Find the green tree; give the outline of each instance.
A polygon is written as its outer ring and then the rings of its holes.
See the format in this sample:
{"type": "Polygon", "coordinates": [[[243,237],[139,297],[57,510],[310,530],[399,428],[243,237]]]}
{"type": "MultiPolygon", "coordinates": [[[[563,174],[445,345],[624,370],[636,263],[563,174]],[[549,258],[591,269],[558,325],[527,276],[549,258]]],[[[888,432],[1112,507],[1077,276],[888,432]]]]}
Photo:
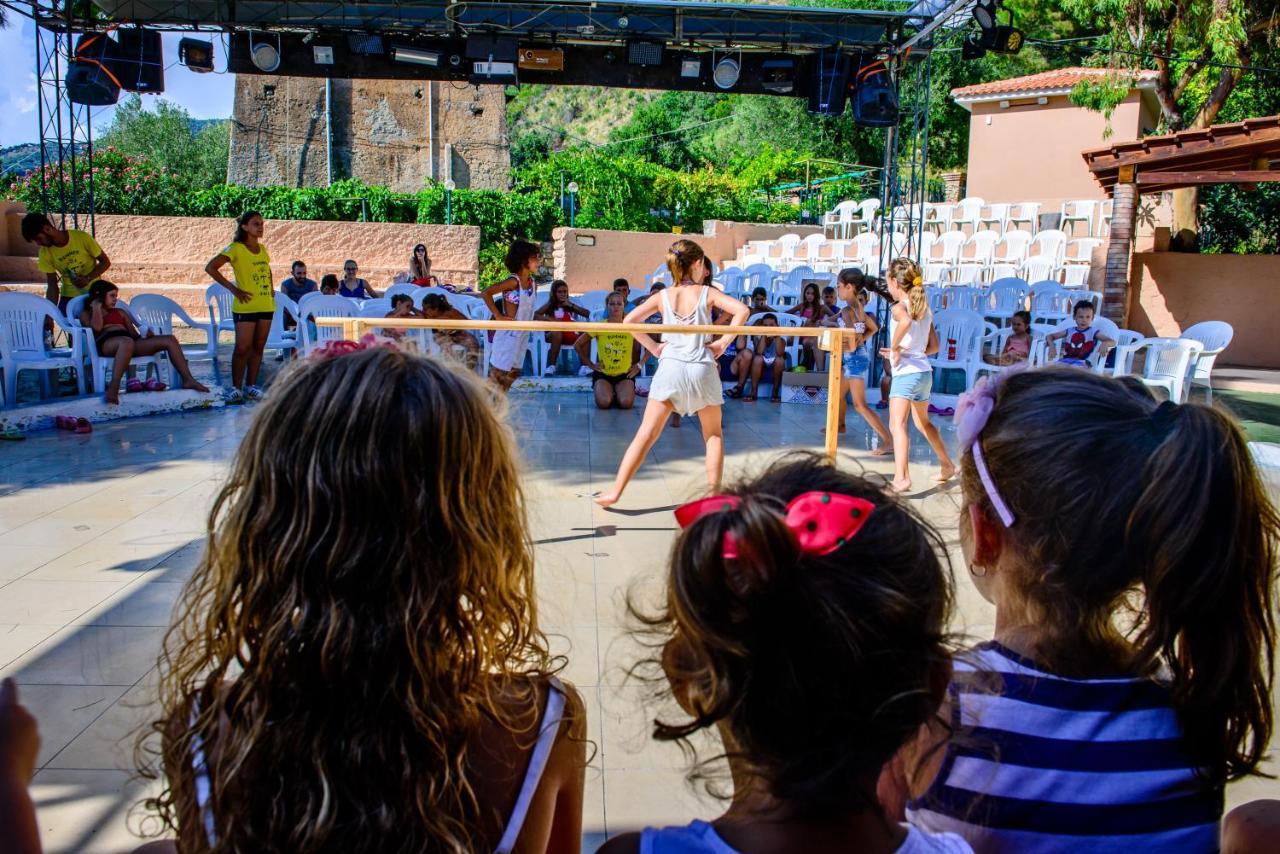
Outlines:
{"type": "MultiPolygon", "coordinates": [[[[1245,78],[1245,68],[1258,56],[1273,49],[1280,30],[1280,0],[1063,0],[1062,8],[1098,35],[1098,57],[1117,69],[1130,71],[1152,66],[1159,73],[1155,89],[1161,112],[1162,130],[1201,129],[1214,123],[1245,78]]],[[[1119,86],[1103,84],[1081,87],[1075,96],[1078,103],[1106,112],[1122,98],[1119,86]]],[[[1194,188],[1174,192],[1174,229],[1195,231],[1197,194],[1194,188]]]]}
{"type": "Polygon", "coordinates": [[[110,129],[99,139],[100,145],[111,146],[128,155],[142,156],[176,175],[194,189],[225,183],[229,144],[229,124],[224,121],[208,123],[197,129],[185,108],[164,99],[157,101],[154,111],[144,110],[140,96],[134,94],[117,106],[110,129]]]}

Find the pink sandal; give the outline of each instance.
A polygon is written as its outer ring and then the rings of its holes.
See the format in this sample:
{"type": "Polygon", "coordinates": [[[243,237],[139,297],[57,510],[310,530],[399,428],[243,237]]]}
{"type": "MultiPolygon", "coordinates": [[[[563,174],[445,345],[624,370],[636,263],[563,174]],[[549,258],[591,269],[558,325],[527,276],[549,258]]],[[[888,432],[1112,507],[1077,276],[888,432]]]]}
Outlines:
{"type": "Polygon", "coordinates": [[[75,431],[77,424],[76,417],[63,415],[57,415],[54,420],[55,427],[60,430],[75,431]]]}
{"type": "Polygon", "coordinates": [[[128,393],[137,393],[143,391],[145,387],[141,381],[135,377],[127,380],[125,386],[125,391],[128,393]]]}
{"type": "Polygon", "coordinates": [[[167,385],[157,379],[153,378],[145,383],[144,387],[146,391],[156,392],[167,390],[167,385]]]}
{"type": "Polygon", "coordinates": [[[75,418],[74,433],[79,434],[87,434],[92,433],[92,425],[87,418],[81,417],[75,418]]]}

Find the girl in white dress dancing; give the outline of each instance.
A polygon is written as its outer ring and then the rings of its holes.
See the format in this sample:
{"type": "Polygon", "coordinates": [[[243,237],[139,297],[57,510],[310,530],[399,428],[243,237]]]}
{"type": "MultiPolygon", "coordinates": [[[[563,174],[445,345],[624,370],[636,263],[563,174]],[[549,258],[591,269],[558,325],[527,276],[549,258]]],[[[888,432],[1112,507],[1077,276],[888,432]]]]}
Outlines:
{"type": "MultiPolygon", "coordinates": [[[[721,417],[723,391],[716,361],[735,337],[731,334],[718,336],[709,344],[705,335],[664,333],[661,344],[644,334],[633,334],[636,341],[660,361],[651,386],[642,422],[623,458],[612,489],[594,500],[603,508],[617,503],[627,485],[662,432],[670,415],[698,413],[705,445],[707,479],[712,492],[719,488],[723,464],[723,443],[721,417]]],[[[651,295],[625,317],[624,323],[640,323],[661,310],[664,325],[710,325],[712,308],[731,315],[730,326],[743,325],[750,311],[747,306],[712,286],[702,284],[709,264],[700,246],[690,240],[679,240],[668,250],[667,265],[675,285],[651,295]]]]}

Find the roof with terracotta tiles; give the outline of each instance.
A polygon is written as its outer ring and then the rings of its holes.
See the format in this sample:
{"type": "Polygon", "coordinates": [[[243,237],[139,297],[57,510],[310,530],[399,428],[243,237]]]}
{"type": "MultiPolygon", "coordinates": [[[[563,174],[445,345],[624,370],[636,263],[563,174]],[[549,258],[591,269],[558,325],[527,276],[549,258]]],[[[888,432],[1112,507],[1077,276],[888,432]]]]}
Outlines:
{"type": "MultiPolygon", "coordinates": [[[[1041,72],[1036,74],[956,88],[951,91],[952,98],[985,100],[985,99],[1033,92],[1040,93],[1056,90],[1069,91],[1082,81],[1101,77],[1113,73],[1112,69],[1098,68],[1070,67],[1041,72]]],[[[1132,74],[1138,83],[1155,82],[1158,72],[1149,70],[1141,70],[1132,74]]]]}

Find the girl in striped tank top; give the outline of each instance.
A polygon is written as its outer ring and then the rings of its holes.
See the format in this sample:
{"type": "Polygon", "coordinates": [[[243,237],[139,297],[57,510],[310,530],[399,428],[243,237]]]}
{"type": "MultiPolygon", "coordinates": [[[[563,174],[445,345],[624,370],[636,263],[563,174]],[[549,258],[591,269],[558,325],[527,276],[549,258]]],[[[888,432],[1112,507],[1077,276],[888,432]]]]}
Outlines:
{"type": "Polygon", "coordinates": [[[995,637],[957,663],[948,694],[951,739],[939,751],[923,746],[906,756],[895,785],[914,793],[905,814],[916,827],[960,833],[980,852],[1194,852],[1218,850],[1225,784],[1257,772],[1272,730],[1273,585],[1280,522],[1263,489],[1240,428],[1222,411],[1194,404],[1159,403],[1140,384],[1062,367],[1011,373],[962,397],[956,418],[963,492],[960,531],[963,554],[980,593],[996,606],[995,637]]]}

